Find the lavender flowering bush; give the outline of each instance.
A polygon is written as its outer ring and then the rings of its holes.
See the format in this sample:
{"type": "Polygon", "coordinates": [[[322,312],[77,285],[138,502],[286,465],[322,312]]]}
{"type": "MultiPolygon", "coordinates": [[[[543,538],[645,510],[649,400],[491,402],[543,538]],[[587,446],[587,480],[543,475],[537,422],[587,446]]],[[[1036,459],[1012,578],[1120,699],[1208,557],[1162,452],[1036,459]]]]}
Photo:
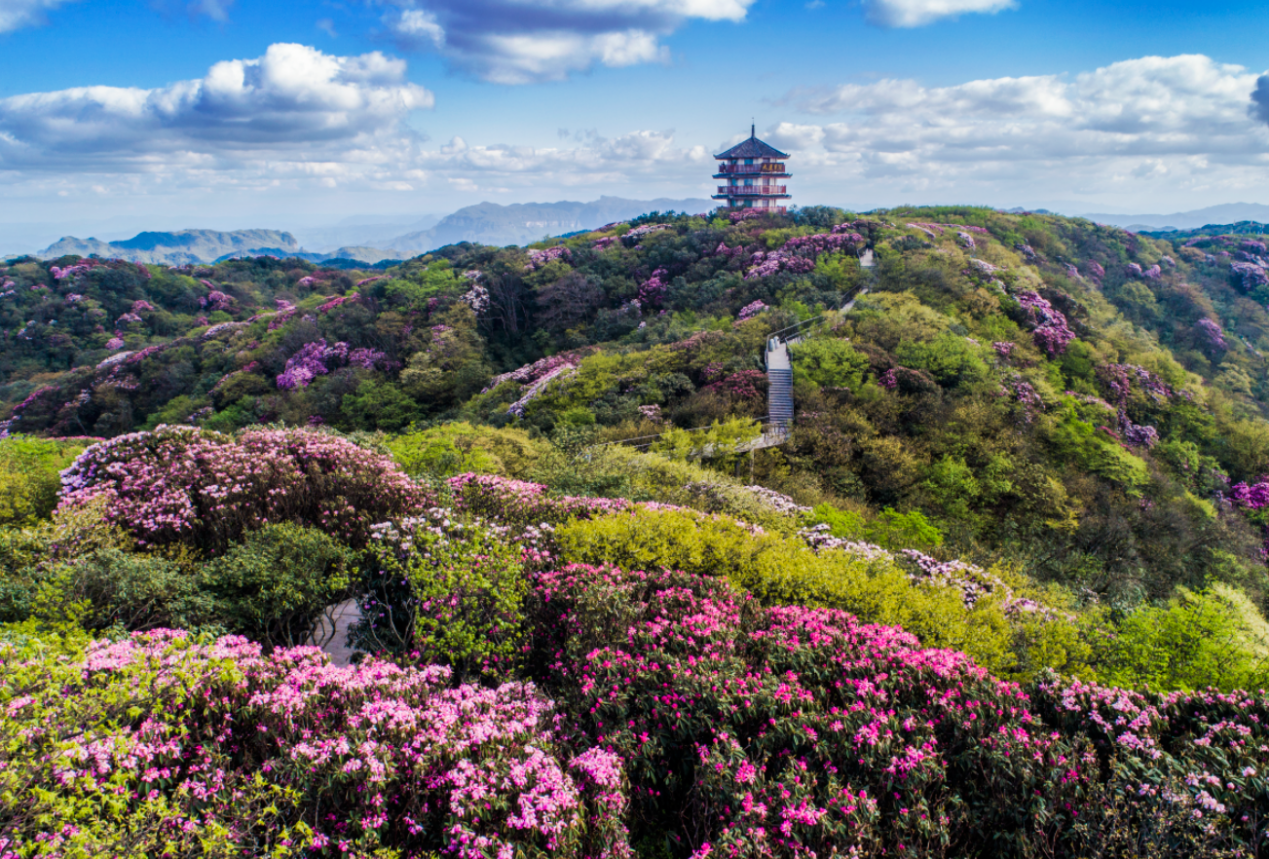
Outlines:
{"type": "Polygon", "coordinates": [[[426,498],[425,492],[397,470],[391,459],[332,436],[300,430],[252,430],[234,438],[189,427],[162,427],[152,432],[127,435],[88,447],[63,474],[63,509],[104,502],[107,520],[125,528],[143,545],[182,543],[219,553],[244,532],[271,522],[289,521],[316,526],[353,545],[365,544],[371,524],[415,511],[426,498]]]}

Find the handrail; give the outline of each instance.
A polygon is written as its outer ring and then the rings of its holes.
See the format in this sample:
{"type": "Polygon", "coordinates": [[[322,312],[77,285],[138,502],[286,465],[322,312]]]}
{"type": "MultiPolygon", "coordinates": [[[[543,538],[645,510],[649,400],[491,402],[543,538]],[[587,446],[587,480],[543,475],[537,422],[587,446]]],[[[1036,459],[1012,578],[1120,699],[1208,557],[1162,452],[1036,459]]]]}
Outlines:
{"type": "MultiPolygon", "coordinates": [[[[819,322],[827,318],[829,314],[838,311],[830,311],[800,322],[772,332],[768,335],[769,343],[771,338],[778,338],[787,332],[793,331],[804,326],[819,322]]],[[[862,291],[862,287],[856,290],[847,303],[859,297],[862,291]]]]}

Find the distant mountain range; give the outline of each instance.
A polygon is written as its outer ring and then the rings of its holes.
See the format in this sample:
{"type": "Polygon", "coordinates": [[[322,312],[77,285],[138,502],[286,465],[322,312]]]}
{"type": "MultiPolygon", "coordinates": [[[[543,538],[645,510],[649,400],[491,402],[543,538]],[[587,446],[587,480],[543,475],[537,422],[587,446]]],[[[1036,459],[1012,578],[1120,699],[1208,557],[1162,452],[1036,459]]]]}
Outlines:
{"type": "Polygon", "coordinates": [[[496,246],[523,245],[551,236],[594,228],[654,211],[709,212],[716,205],[705,199],[674,199],[662,198],[646,201],[604,196],[598,200],[587,203],[576,202],[534,203],[503,205],[487,202],[463,208],[442,219],[432,228],[389,238],[384,245],[422,253],[445,245],[466,241],[496,246]]]}
{"type": "Polygon", "coordinates": [[[307,251],[291,232],[262,229],[227,231],[191,229],[168,232],[145,231],[128,240],[108,242],[92,238],[64,237],[36,255],[45,260],[70,255],[111,257],[152,264],[208,264],[238,257],[260,256],[299,257],[316,263],[345,258],[371,264],[386,260],[400,260],[463,241],[499,246],[522,245],[547,237],[594,228],[654,211],[705,212],[714,207],[708,200],[662,198],[648,201],[603,197],[590,203],[566,202],[501,205],[488,202],[466,207],[438,220],[433,216],[399,224],[361,223],[308,231],[306,238],[320,246],[337,237],[358,242],[326,252],[307,251]],[[389,234],[394,229],[409,230],[400,234],[389,234]]]}
{"type": "Polygon", "coordinates": [[[1081,216],[1095,222],[1120,227],[1137,232],[1177,230],[1191,230],[1214,224],[1231,224],[1244,221],[1269,222],[1269,205],[1245,203],[1219,205],[1191,211],[1168,214],[1121,214],[1089,213],[1081,216]]]}

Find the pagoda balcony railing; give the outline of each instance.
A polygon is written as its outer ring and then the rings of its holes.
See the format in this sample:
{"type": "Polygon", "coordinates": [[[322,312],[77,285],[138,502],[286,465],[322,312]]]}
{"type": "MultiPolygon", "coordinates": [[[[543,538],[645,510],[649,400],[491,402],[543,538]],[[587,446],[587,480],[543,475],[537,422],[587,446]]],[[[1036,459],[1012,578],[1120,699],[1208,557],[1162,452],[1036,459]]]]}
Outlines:
{"type": "Polygon", "coordinates": [[[770,206],[768,207],[719,207],[719,211],[734,212],[753,212],[761,214],[786,214],[787,208],[783,206],[770,206]]]}
{"type": "Polygon", "coordinates": [[[750,186],[718,186],[718,194],[732,196],[748,196],[781,195],[786,194],[787,185],[754,185],[750,186]]]}
{"type": "Polygon", "coordinates": [[[787,172],[787,165],[783,163],[777,163],[755,164],[750,165],[740,164],[733,165],[724,163],[719,166],[719,173],[753,174],[772,173],[781,174],[787,172]]]}

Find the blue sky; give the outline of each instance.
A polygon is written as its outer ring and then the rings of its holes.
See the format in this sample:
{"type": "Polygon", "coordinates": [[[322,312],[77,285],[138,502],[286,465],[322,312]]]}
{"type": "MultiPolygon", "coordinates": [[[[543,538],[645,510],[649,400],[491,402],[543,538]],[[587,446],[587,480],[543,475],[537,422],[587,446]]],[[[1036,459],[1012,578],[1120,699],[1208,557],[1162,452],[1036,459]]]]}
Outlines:
{"type": "Polygon", "coordinates": [[[1262,3],[1111,2],[1039,0],[332,0],[0,0],[0,223],[10,234],[151,226],[289,227],[368,215],[408,216],[448,212],[468,203],[635,197],[702,197],[710,192],[711,155],[746,131],[752,116],[762,137],[792,153],[794,202],[869,207],[907,202],[972,202],[1091,211],[1169,212],[1227,202],[1269,202],[1269,7],[1262,3]]]}

